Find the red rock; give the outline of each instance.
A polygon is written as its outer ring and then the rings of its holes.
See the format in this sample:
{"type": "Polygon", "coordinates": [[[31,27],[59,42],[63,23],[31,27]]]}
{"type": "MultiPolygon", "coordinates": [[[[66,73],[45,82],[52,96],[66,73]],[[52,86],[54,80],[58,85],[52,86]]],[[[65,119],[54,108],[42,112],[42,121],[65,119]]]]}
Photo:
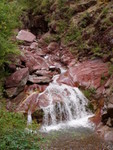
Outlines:
{"type": "Polygon", "coordinates": [[[16,70],[16,65],[14,64],[9,64],[8,66],[10,70],[10,71],[15,72],[16,70]]]}
{"type": "Polygon", "coordinates": [[[17,110],[15,109],[18,107],[19,103],[25,100],[26,98],[26,93],[23,91],[20,93],[14,98],[10,101],[8,101],[7,105],[7,109],[11,111],[17,110]]]}
{"type": "Polygon", "coordinates": [[[74,86],[75,85],[73,81],[73,79],[70,75],[68,71],[66,72],[62,74],[61,74],[57,80],[58,83],[61,83],[66,84],[72,86],[74,86]]]}
{"type": "Polygon", "coordinates": [[[23,51],[24,54],[23,55],[21,58],[22,61],[25,62],[26,67],[28,67],[31,73],[32,72],[36,70],[44,69],[48,70],[49,66],[48,68],[48,65],[44,59],[45,58],[43,58],[38,55],[36,54],[38,53],[33,53],[29,51],[23,51]]]}
{"type": "Polygon", "coordinates": [[[90,118],[88,119],[95,124],[97,126],[101,123],[102,113],[101,114],[101,109],[99,108],[96,112],[95,116],[94,116],[90,118]]]}
{"type": "Polygon", "coordinates": [[[49,33],[50,32],[46,33],[43,35],[42,36],[38,41],[39,47],[43,48],[47,46],[47,45],[46,41],[51,38],[51,34],[49,33]]]}
{"type": "Polygon", "coordinates": [[[48,98],[46,94],[45,93],[45,92],[39,96],[38,106],[41,108],[42,107],[47,107],[49,104],[48,98]]]}
{"type": "Polygon", "coordinates": [[[43,92],[47,87],[47,85],[42,85],[35,84],[28,86],[26,85],[24,89],[27,94],[30,94],[35,91],[39,92],[43,92]]]}
{"type": "Polygon", "coordinates": [[[108,127],[109,126],[99,126],[101,127],[97,130],[97,134],[100,134],[98,135],[106,141],[113,142],[113,129],[108,127]]]}
{"type": "Polygon", "coordinates": [[[32,44],[31,42],[30,49],[36,49],[38,47],[38,43],[37,42],[33,42],[32,44]]]}
{"type": "Polygon", "coordinates": [[[53,73],[47,70],[38,70],[33,74],[35,74],[39,76],[45,76],[52,77],[53,75],[53,73]]]}
{"type": "Polygon", "coordinates": [[[32,113],[38,109],[38,92],[35,92],[33,93],[25,99],[25,100],[20,103],[16,110],[16,112],[20,112],[27,113],[30,111],[32,113]]]}
{"type": "Polygon", "coordinates": [[[11,87],[13,88],[9,88],[5,90],[6,94],[8,97],[8,98],[12,98],[14,96],[18,95],[18,94],[21,90],[19,92],[17,87],[11,87]]]}
{"type": "Polygon", "coordinates": [[[29,75],[29,77],[28,81],[29,81],[33,83],[47,83],[51,82],[51,78],[47,76],[39,76],[33,75],[29,75]]]}
{"type": "Polygon", "coordinates": [[[65,65],[69,65],[72,61],[74,58],[71,52],[67,49],[63,49],[60,51],[61,61],[61,62],[65,64],[65,65]]]}
{"type": "Polygon", "coordinates": [[[96,60],[92,61],[87,61],[80,63],[75,66],[70,68],[69,71],[70,75],[73,77],[73,81],[76,82],[80,83],[79,84],[79,85],[91,88],[95,88],[96,89],[100,87],[101,85],[101,80],[102,76],[107,77],[108,75],[108,68],[107,64],[104,63],[99,60],[96,60]]]}
{"type": "MultiPolygon", "coordinates": [[[[48,91],[44,91],[41,95],[40,94],[38,98],[39,100],[38,105],[40,108],[43,107],[47,107],[50,103],[50,99],[49,95],[48,97],[49,93],[48,91]]],[[[54,91],[56,89],[53,89],[53,91],[50,91],[51,93],[51,97],[53,101],[51,102],[55,103],[58,102],[62,102],[62,95],[58,94],[60,93],[55,93],[54,91]]],[[[68,95],[68,92],[67,93],[68,95]]]]}
{"type": "Polygon", "coordinates": [[[31,33],[31,32],[23,30],[22,30],[20,31],[19,32],[17,36],[16,35],[17,40],[20,40],[28,42],[33,42],[36,38],[36,36],[31,33]]]}
{"type": "Polygon", "coordinates": [[[59,47],[58,43],[54,42],[52,42],[48,45],[47,49],[52,53],[58,49],[59,49],[59,47]]]}
{"type": "Polygon", "coordinates": [[[24,86],[25,86],[26,83],[28,79],[29,75],[29,73],[28,68],[22,68],[24,69],[20,69],[15,72],[10,76],[7,78],[5,84],[6,88],[16,87],[20,88],[24,86]]]}

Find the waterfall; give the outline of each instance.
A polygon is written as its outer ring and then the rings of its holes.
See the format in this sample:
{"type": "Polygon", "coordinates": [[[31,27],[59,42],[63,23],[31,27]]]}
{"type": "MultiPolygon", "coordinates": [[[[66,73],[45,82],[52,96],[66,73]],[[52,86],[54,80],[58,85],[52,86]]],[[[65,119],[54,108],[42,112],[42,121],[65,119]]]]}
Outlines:
{"type": "Polygon", "coordinates": [[[47,95],[46,96],[46,102],[47,100],[49,105],[46,107],[41,107],[41,108],[44,112],[43,123],[43,127],[42,125],[41,131],[45,131],[56,130],[67,127],[71,126],[75,127],[76,126],[88,126],[88,117],[90,117],[92,115],[90,111],[87,110],[88,101],[87,99],[78,88],[69,86],[64,84],[59,84],[55,82],[51,83],[50,84],[47,88],[39,97],[43,94],[47,95]]]}

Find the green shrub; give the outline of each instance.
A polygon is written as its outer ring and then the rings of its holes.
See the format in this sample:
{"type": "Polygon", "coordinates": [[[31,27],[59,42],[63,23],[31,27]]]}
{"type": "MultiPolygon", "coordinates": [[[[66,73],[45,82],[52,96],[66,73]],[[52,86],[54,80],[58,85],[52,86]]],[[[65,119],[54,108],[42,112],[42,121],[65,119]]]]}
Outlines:
{"type": "Polygon", "coordinates": [[[0,150],[40,150],[40,141],[44,140],[43,139],[42,137],[37,137],[39,136],[32,134],[34,133],[28,133],[24,131],[18,130],[15,130],[7,132],[5,135],[0,136],[0,150]]]}
{"type": "Polygon", "coordinates": [[[75,41],[75,43],[79,45],[81,43],[82,37],[81,36],[82,34],[80,29],[72,25],[73,26],[70,25],[69,29],[68,29],[66,34],[65,37],[65,44],[69,44],[67,43],[75,41]]]}
{"type": "MultiPolygon", "coordinates": [[[[44,140],[42,136],[37,133],[34,135],[35,134],[27,131],[29,130],[25,130],[26,126],[26,118],[21,114],[16,113],[12,112],[9,112],[4,109],[0,109],[0,150],[28,150],[37,150],[41,149],[39,148],[41,143],[45,141],[44,140]]],[[[33,125],[35,128],[36,129],[36,125],[33,125]]]]}
{"type": "Polygon", "coordinates": [[[9,53],[17,53],[17,48],[15,44],[14,45],[14,40],[11,39],[13,39],[12,37],[14,29],[20,25],[19,22],[19,15],[20,17],[22,7],[17,4],[19,3],[15,0],[11,1],[5,0],[0,0],[0,67],[3,66],[4,63],[8,63],[8,61],[6,57],[9,53]]]}
{"type": "Polygon", "coordinates": [[[84,95],[89,99],[90,99],[93,94],[96,94],[96,89],[94,88],[89,88],[91,89],[87,89],[83,90],[84,95]]]}

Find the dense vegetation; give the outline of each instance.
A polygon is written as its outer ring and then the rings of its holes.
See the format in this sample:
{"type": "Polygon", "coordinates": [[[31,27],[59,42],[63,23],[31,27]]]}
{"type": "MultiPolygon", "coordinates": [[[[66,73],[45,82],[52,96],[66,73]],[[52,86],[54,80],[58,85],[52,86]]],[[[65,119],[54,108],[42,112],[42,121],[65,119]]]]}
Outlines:
{"type": "Polygon", "coordinates": [[[17,114],[12,112],[8,112],[5,108],[3,104],[0,103],[0,150],[19,150],[27,150],[25,149],[34,150],[39,150],[40,148],[40,144],[44,142],[46,140],[40,135],[35,133],[30,132],[31,128],[33,130],[37,130],[37,126],[38,127],[34,122],[32,126],[30,126],[26,127],[27,123],[26,120],[27,120],[25,116],[22,114],[17,114]],[[35,136],[33,135],[35,134],[35,136]]]}
{"type": "MultiPolygon", "coordinates": [[[[18,55],[19,53],[18,49],[17,44],[15,41],[15,29],[22,26],[22,24],[20,20],[23,9],[27,8],[27,6],[23,1],[11,0],[13,1],[7,0],[0,0],[0,150],[10,150],[8,149],[14,150],[18,149],[19,150],[31,149],[33,150],[40,149],[40,142],[42,142],[44,141],[42,137],[41,136],[36,134],[34,137],[34,134],[30,133],[26,130],[25,130],[27,123],[26,121],[27,119],[24,115],[20,114],[13,113],[6,110],[3,103],[5,102],[1,96],[1,91],[3,90],[2,83],[3,78],[7,71],[5,67],[5,64],[9,64],[10,62],[9,58],[7,57],[11,54],[18,55]]],[[[38,126],[34,125],[31,127],[36,129],[37,127],[38,126]]]]}
{"type": "Polygon", "coordinates": [[[0,3],[0,68],[5,62],[9,61],[7,59],[7,55],[10,53],[14,53],[16,52],[16,48],[14,44],[13,38],[13,36],[11,40],[11,38],[13,31],[16,27],[18,27],[19,22],[18,19],[18,18],[20,14],[20,6],[18,9],[17,4],[17,2],[15,1],[8,2],[7,0],[1,0],[0,3]]]}

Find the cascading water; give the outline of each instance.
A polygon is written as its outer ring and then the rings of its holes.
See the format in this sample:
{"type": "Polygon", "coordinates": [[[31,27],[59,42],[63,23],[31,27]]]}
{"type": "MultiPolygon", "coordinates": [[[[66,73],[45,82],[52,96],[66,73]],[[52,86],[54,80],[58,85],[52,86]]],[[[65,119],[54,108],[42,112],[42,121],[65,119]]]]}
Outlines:
{"type": "MultiPolygon", "coordinates": [[[[36,98],[36,102],[35,100],[36,105],[42,109],[44,113],[43,120],[43,124],[40,130],[44,132],[47,132],[53,130],[58,130],[62,128],[72,127],[76,127],[80,126],[85,127],[89,127],[89,125],[92,125],[88,122],[88,118],[92,116],[92,114],[87,108],[88,104],[88,100],[87,99],[77,87],[72,87],[68,85],[56,82],[59,77],[59,75],[57,75],[53,77],[53,82],[49,84],[49,85],[44,92],[43,92],[38,95],[35,91],[34,93],[30,95],[28,99],[36,98]]],[[[28,125],[31,124],[32,120],[31,112],[29,110],[28,112],[28,125]]],[[[63,68],[63,72],[65,71],[63,68]]]]}
{"type": "Polygon", "coordinates": [[[63,84],[59,84],[55,82],[54,82],[49,85],[44,93],[41,94],[46,94],[46,100],[48,100],[49,105],[46,107],[41,107],[44,112],[43,125],[41,129],[41,131],[45,131],[56,130],[67,127],[72,126],[74,127],[79,126],[88,126],[88,117],[92,116],[91,115],[91,114],[87,109],[88,101],[78,88],[73,87],[63,84]]]}

